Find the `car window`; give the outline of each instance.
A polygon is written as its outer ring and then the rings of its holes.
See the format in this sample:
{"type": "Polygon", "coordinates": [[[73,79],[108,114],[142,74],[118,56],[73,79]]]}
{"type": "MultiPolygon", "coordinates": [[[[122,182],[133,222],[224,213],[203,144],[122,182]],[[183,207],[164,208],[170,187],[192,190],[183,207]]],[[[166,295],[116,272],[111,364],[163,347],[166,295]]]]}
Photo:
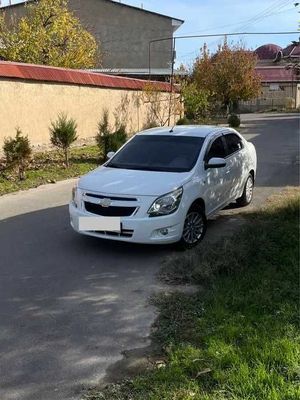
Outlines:
{"type": "Polygon", "coordinates": [[[211,146],[210,149],[207,154],[206,159],[207,161],[213,157],[224,158],[226,155],[224,144],[224,142],[222,138],[222,135],[215,140],[214,141],[211,146]]]}
{"type": "Polygon", "coordinates": [[[224,135],[227,147],[227,156],[228,156],[243,148],[243,146],[242,139],[238,136],[235,134],[226,134],[228,135],[224,135]]]}
{"type": "Polygon", "coordinates": [[[140,170],[170,172],[188,172],[193,168],[199,156],[204,140],[202,137],[192,137],[172,135],[136,135],[133,139],[126,144],[106,165],[107,167],[116,168],[140,170]]]}

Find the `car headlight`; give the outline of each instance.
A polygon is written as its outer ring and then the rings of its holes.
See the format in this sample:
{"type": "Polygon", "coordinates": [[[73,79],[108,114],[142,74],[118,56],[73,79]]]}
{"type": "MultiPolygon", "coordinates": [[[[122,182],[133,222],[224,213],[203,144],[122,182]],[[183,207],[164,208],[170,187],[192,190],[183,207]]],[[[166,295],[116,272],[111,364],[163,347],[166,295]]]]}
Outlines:
{"type": "Polygon", "coordinates": [[[156,199],[149,209],[148,212],[149,216],[152,217],[166,215],[173,213],[177,210],[181,200],[183,192],[183,188],[181,187],[177,189],[160,197],[156,199]]]}

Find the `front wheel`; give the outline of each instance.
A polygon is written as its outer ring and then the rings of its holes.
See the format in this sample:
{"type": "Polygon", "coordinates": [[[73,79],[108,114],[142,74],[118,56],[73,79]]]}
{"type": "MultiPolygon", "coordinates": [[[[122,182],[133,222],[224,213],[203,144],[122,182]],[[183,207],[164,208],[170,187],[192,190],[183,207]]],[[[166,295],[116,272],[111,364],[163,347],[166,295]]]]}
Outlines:
{"type": "Polygon", "coordinates": [[[205,215],[203,211],[199,208],[193,207],[188,212],[186,216],[184,224],[183,233],[179,244],[182,249],[189,249],[195,246],[202,240],[206,233],[207,223],[205,215]]]}
{"type": "Polygon", "coordinates": [[[253,198],[254,182],[254,180],[252,174],[249,174],[245,184],[242,196],[236,200],[237,204],[242,207],[250,204],[253,198]]]}

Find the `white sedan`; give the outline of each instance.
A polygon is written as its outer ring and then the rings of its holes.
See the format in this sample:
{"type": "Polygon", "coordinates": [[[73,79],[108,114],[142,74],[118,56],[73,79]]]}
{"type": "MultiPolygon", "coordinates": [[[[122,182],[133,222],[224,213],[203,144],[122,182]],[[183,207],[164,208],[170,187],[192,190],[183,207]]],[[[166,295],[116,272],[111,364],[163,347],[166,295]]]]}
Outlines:
{"type": "Polygon", "coordinates": [[[140,243],[157,244],[178,242],[185,248],[193,247],[201,241],[206,232],[207,218],[235,200],[240,206],[247,206],[252,201],[257,162],[255,147],[233,129],[208,126],[176,126],[172,128],[156,128],[137,133],[116,153],[109,153],[109,160],[102,166],[82,177],[73,191],[73,197],[69,206],[71,225],[77,232],[101,238],[140,243]]]}

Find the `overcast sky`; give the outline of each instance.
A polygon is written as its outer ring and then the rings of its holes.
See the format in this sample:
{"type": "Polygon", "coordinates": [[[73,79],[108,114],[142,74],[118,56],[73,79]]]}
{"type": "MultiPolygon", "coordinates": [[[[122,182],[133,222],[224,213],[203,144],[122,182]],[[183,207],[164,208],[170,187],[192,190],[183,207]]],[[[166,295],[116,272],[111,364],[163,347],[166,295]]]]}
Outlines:
{"type": "MultiPolygon", "coordinates": [[[[296,8],[294,4],[296,0],[181,0],[122,0],[122,3],[141,7],[142,3],[145,9],[165,14],[185,20],[185,22],[175,35],[198,34],[226,33],[246,31],[250,32],[269,31],[297,31],[300,18],[300,5],[296,8]]],[[[199,52],[199,49],[206,41],[212,49],[216,47],[218,40],[208,39],[194,39],[186,40],[178,40],[177,47],[177,64],[181,63],[190,64],[199,52]]],[[[300,32],[297,34],[285,36],[284,35],[278,36],[273,35],[263,36],[246,36],[234,39],[235,41],[241,39],[248,47],[253,49],[262,44],[269,43],[274,43],[284,46],[292,40],[298,39],[300,32]]],[[[8,0],[2,0],[2,5],[8,4],[8,0]]],[[[18,0],[12,0],[12,3],[18,3],[18,0]]]]}

